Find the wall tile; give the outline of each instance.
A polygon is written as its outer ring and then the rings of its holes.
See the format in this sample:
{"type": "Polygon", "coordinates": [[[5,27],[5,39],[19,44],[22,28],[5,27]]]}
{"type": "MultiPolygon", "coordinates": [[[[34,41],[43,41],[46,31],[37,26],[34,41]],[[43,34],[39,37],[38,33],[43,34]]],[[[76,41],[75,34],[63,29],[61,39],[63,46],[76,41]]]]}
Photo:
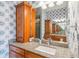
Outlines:
{"type": "Polygon", "coordinates": [[[16,33],[16,24],[15,26],[16,22],[16,10],[15,5],[16,5],[21,2],[17,1],[19,2],[15,1],[1,1],[0,4],[0,48],[3,48],[1,49],[0,50],[0,57],[4,57],[4,58],[9,56],[9,52],[8,49],[9,51],[8,47],[9,48],[8,44],[8,40],[13,40],[14,42],[16,38],[15,34],[16,35],[15,31],[16,33]],[[1,45],[2,45],[2,46],[1,47],[1,45]],[[6,49],[6,47],[7,47],[7,48],[6,49]]]}

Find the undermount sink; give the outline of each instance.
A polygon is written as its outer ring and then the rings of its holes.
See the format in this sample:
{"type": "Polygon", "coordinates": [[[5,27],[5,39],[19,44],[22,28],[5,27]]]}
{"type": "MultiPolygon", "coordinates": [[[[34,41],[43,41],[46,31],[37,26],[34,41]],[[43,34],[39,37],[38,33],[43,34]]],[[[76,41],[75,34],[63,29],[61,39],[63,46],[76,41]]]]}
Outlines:
{"type": "Polygon", "coordinates": [[[56,49],[54,48],[52,48],[44,46],[37,46],[39,47],[35,48],[35,50],[46,53],[51,55],[55,55],[56,53],[56,49]]]}

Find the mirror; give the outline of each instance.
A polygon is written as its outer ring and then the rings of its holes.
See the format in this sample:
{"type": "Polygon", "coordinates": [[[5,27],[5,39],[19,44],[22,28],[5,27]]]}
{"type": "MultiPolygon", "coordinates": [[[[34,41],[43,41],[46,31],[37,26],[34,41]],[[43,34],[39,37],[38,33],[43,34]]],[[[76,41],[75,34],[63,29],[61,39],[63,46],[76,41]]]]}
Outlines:
{"type": "Polygon", "coordinates": [[[41,30],[40,32],[41,28],[41,7],[37,7],[39,8],[36,8],[36,38],[39,38],[40,40],[40,36],[41,32],[40,34],[41,30]]]}
{"type": "Polygon", "coordinates": [[[67,2],[64,2],[63,5],[59,6],[55,5],[55,7],[49,8],[48,6],[48,8],[44,10],[45,14],[45,18],[46,16],[45,21],[45,30],[44,37],[47,38],[50,34],[50,38],[51,36],[52,40],[57,41],[67,42],[66,37],[66,24],[67,26],[66,22],[68,15],[68,11],[67,2]]]}
{"type": "Polygon", "coordinates": [[[46,37],[48,37],[49,32],[50,34],[50,36],[54,43],[55,40],[55,44],[54,45],[61,46],[65,47],[63,46],[67,47],[67,46],[66,42],[67,44],[66,36],[66,24],[67,26],[66,22],[68,14],[67,10],[68,12],[67,7],[68,9],[67,4],[67,2],[63,2],[63,4],[58,6],[59,5],[52,6],[54,7],[49,7],[46,9],[42,9],[42,7],[40,7],[36,8],[36,12],[37,10],[36,15],[36,38],[38,38],[45,41],[46,43],[46,40],[47,42],[46,37]],[[63,42],[65,42],[60,44],[60,41],[63,42]],[[50,22],[51,24],[53,26],[50,26],[50,22]],[[49,19],[48,20],[48,21],[45,20],[49,19]]]}

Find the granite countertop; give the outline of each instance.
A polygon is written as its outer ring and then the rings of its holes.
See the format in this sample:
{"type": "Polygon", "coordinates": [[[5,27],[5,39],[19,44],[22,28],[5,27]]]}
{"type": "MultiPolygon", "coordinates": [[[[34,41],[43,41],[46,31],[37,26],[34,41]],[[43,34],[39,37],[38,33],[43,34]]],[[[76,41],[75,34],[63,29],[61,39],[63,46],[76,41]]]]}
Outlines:
{"type": "MultiPolygon", "coordinates": [[[[37,48],[39,46],[48,46],[45,44],[40,44],[37,42],[33,42],[21,43],[16,42],[12,43],[9,43],[13,45],[21,48],[35,53],[49,58],[68,58],[72,57],[71,54],[70,50],[68,49],[70,48],[66,48],[57,46],[50,45],[51,47],[56,49],[56,54],[55,55],[51,55],[46,53],[35,50],[35,48],[37,48]]],[[[53,53],[53,52],[52,51],[52,53],[53,53]]]]}
{"type": "Polygon", "coordinates": [[[49,34],[52,35],[58,36],[62,36],[66,37],[67,36],[63,34],[59,35],[61,34],[49,34]]]}

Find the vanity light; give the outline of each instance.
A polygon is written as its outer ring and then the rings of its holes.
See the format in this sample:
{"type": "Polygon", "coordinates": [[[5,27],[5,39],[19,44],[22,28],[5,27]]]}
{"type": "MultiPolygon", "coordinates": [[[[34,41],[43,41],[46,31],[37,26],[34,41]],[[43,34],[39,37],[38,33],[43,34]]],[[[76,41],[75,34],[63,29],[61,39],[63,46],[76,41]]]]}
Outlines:
{"type": "Polygon", "coordinates": [[[44,4],[49,4],[53,1],[45,1],[44,4]]]}
{"type": "Polygon", "coordinates": [[[44,2],[45,1],[42,1],[37,5],[41,6],[42,9],[46,9],[47,8],[44,2]]]}
{"type": "Polygon", "coordinates": [[[63,1],[57,1],[57,3],[55,4],[59,5],[63,4],[63,1]]]}
{"type": "MultiPolygon", "coordinates": [[[[43,7],[42,8],[42,9],[46,9],[48,7],[54,7],[55,6],[54,2],[56,1],[43,1],[39,3],[39,6],[43,7]]],[[[63,1],[57,1],[56,4],[59,5],[63,4],[63,1]]]]}
{"type": "Polygon", "coordinates": [[[44,6],[44,2],[42,0],[38,5],[42,7],[43,4],[44,6]]]}
{"type": "Polygon", "coordinates": [[[42,9],[46,9],[47,8],[45,4],[44,6],[43,4],[42,9]]]}
{"type": "Polygon", "coordinates": [[[51,2],[48,6],[49,7],[53,7],[55,5],[51,2]]]}

